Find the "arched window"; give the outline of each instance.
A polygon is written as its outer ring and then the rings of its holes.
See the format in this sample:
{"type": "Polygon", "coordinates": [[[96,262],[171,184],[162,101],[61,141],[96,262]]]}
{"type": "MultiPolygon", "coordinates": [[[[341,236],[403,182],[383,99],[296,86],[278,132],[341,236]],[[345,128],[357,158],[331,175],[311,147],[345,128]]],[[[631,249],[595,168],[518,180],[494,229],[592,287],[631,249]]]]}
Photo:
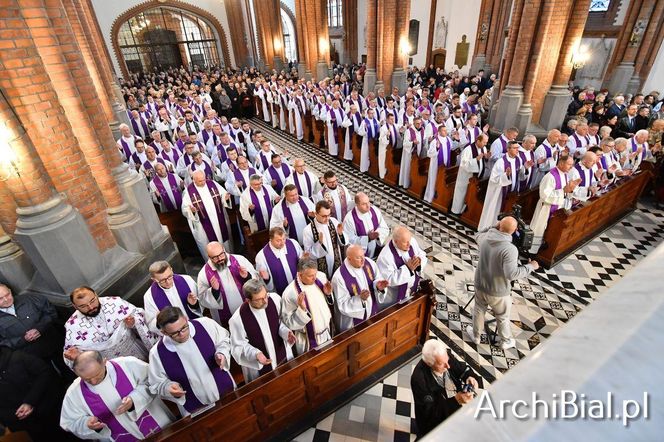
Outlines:
{"type": "Polygon", "coordinates": [[[182,65],[189,67],[196,65],[202,68],[225,64],[219,54],[217,36],[211,25],[200,17],[187,11],[168,7],[156,7],[144,11],[130,18],[120,26],[117,38],[121,54],[130,72],[136,72],[173,67],[178,67],[182,65]]]}
{"type": "Polygon", "coordinates": [[[283,34],[284,42],[284,54],[287,61],[297,60],[297,54],[295,40],[295,34],[294,25],[291,18],[284,9],[281,9],[282,30],[283,34]]]}
{"type": "Polygon", "coordinates": [[[342,0],[327,0],[328,8],[328,27],[342,27],[343,25],[342,4],[342,0]]]}

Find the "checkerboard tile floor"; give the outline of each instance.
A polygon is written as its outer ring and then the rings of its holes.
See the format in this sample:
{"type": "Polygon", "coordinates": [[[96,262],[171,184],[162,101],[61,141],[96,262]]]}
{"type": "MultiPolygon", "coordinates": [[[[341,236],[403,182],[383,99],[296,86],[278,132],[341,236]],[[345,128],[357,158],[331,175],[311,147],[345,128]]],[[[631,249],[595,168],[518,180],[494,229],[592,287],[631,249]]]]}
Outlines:
{"type": "MultiPolygon", "coordinates": [[[[664,212],[640,203],[636,210],[549,270],[541,270],[514,285],[511,319],[513,333],[517,343],[515,348],[504,350],[491,346],[485,333],[480,344],[476,346],[464,331],[471,323],[472,305],[463,309],[474,293],[473,278],[478,249],[473,239],[474,231],[399,189],[390,187],[379,180],[361,173],[348,163],[334,158],[312,145],[298,143],[290,136],[253,119],[278,149],[285,149],[291,157],[303,157],[308,167],[320,175],[327,170],[334,170],[340,181],[352,192],[363,191],[369,195],[373,203],[382,210],[390,225],[405,224],[411,229],[431,260],[425,274],[434,282],[438,304],[431,325],[431,333],[448,344],[457,355],[468,362],[488,385],[525,357],[529,352],[624,275],[664,238],[664,212]]],[[[352,401],[314,425],[295,439],[299,441],[349,440],[400,441],[414,440],[414,416],[409,387],[409,378],[417,358],[372,387],[352,401]]],[[[489,313],[486,321],[493,319],[489,313]]]]}

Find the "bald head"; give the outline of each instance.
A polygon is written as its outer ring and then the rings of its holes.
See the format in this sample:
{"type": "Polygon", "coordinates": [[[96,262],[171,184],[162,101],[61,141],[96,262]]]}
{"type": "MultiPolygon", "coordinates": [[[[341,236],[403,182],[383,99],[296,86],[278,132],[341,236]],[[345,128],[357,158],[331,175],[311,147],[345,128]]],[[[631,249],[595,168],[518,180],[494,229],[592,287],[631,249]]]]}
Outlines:
{"type": "Polygon", "coordinates": [[[353,267],[357,268],[361,268],[364,264],[365,250],[360,246],[355,244],[348,247],[346,252],[346,256],[348,261],[353,267]]]}
{"type": "Polygon", "coordinates": [[[498,229],[502,232],[511,235],[517,230],[518,224],[515,218],[511,216],[508,216],[500,220],[498,229]]]}
{"type": "Polygon", "coordinates": [[[358,192],[355,196],[354,201],[357,208],[361,213],[365,213],[369,212],[370,208],[370,201],[368,195],[362,192],[358,192]]]}
{"type": "Polygon", "coordinates": [[[584,155],[581,162],[582,162],[585,167],[590,168],[595,164],[597,160],[597,156],[594,152],[590,151],[587,151],[584,155]]]}
{"type": "Polygon", "coordinates": [[[192,179],[196,186],[198,187],[202,187],[205,183],[206,179],[205,172],[202,170],[197,170],[192,173],[192,179]]]}
{"type": "Polygon", "coordinates": [[[223,252],[224,252],[224,248],[222,244],[218,241],[214,241],[207,244],[206,248],[206,252],[209,258],[210,257],[216,256],[218,255],[223,252]]]}

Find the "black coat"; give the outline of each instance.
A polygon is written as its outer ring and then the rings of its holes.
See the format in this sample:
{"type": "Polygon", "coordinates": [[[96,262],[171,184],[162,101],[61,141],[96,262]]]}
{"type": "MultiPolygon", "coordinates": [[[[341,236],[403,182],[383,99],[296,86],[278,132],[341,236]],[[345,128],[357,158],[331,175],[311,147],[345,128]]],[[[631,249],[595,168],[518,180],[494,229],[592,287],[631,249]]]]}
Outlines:
{"type": "Polygon", "coordinates": [[[13,349],[19,349],[42,358],[48,358],[54,354],[62,352],[63,335],[54,327],[57,317],[57,313],[54,307],[45,297],[32,294],[25,294],[16,297],[14,301],[16,316],[0,311],[0,344],[13,349]],[[25,333],[31,329],[37,329],[42,336],[36,340],[28,343],[24,338],[25,333]]]}
{"type": "Polygon", "coordinates": [[[632,124],[630,124],[628,115],[624,117],[620,118],[617,127],[616,132],[619,137],[629,138],[636,132],[637,128],[637,124],[636,115],[632,120],[632,124]]]}
{"type": "MultiPolygon", "coordinates": [[[[415,406],[415,413],[419,438],[434,428],[461,407],[461,406],[453,396],[448,399],[445,389],[436,382],[430,367],[420,360],[411,376],[411,388],[415,406]]],[[[457,392],[461,390],[462,385],[468,377],[474,377],[479,383],[480,379],[465,362],[457,360],[448,350],[450,368],[448,370],[451,379],[455,385],[457,392]]]]}

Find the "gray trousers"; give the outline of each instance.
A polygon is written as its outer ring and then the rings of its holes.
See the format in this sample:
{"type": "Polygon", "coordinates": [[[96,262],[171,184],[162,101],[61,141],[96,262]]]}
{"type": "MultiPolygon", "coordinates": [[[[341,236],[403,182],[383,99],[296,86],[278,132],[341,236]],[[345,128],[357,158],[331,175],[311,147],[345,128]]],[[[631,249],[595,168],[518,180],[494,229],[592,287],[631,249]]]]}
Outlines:
{"type": "Polygon", "coordinates": [[[476,292],[475,297],[475,302],[473,312],[473,326],[474,332],[478,337],[484,329],[485,316],[488,306],[492,310],[497,322],[497,333],[502,341],[506,341],[512,338],[510,322],[510,315],[512,300],[511,296],[496,296],[486,295],[480,292],[476,292]]]}

